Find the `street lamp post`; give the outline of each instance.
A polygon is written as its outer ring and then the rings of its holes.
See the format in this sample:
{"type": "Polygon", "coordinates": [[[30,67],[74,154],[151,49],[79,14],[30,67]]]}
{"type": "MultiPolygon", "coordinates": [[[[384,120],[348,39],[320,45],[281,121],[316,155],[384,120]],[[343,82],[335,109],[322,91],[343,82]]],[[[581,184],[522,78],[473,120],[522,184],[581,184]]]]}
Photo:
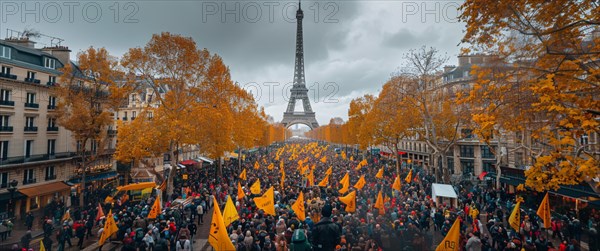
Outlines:
{"type": "Polygon", "coordinates": [[[15,193],[17,189],[18,181],[13,179],[9,184],[9,186],[7,189],[10,193],[10,198],[8,207],[8,216],[10,217],[14,216],[14,210],[13,205],[14,193],[15,193]]]}

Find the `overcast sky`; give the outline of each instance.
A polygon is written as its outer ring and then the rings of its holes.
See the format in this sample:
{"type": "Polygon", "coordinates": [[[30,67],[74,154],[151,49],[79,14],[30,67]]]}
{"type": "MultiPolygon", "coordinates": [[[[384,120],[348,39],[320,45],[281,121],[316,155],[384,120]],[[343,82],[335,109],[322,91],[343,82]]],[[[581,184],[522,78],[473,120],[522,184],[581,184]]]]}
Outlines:
{"type": "MultiPolygon", "coordinates": [[[[154,33],[166,31],[192,37],[198,45],[222,56],[226,64],[230,66],[232,78],[253,93],[258,102],[276,121],[280,121],[286,108],[289,85],[293,77],[296,26],[295,17],[298,2],[292,1],[148,1],[141,2],[111,1],[82,2],[20,1],[1,0],[0,5],[0,33],[4,39],[7,35],[7,29],[20,30],[31,28],[47,35],[64,39],[63,45],[67,46],[73,51],[72,56],[90,46],[107,48],[113,55],[120,56],[130,48],[144,46],[154,33]]],[[[304,31],[305,75],[313,109],[321,126],[327,124],[332,116],[347,119],[347,111],[350,100],[368,93],[376,95],[390,75],[403,65],[403,54],[410,50],[424,45],[435,47],[450,57],[449,64],[455,64],[465,24],[457,22],[458,8],[462,1],[366,1],[302,1],[302,8],[305,14],[304,31]]],[[[51,41],[42,37],[38,46],[48,45],[51,41]]]]}

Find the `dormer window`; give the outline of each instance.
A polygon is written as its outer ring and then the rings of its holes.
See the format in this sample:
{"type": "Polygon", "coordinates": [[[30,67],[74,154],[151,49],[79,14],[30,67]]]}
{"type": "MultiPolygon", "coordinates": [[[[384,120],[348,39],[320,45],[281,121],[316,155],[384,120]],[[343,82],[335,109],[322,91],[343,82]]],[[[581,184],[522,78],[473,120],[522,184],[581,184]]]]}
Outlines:
{"type": "Polygon", "coordinates": [[[56,60],[51,58],[45,58],[45,62],[44,66],[47,68],[56,69],[56,60]]]}
{"type": "Polygon", "coordinates": [[[0,57],[6,58],[10,59],[11,57],[11,48],[6,46],[0,46],[0,57]]]}

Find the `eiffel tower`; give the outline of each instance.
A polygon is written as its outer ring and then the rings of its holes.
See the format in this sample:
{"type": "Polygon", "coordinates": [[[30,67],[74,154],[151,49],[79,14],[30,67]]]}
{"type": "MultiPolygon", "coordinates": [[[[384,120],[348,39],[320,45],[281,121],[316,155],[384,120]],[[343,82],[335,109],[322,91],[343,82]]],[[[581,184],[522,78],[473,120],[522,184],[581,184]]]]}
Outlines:
{"type": "Polygon", "coordinates": [[[299,7],[296,14],[297,22],[296,47],[295,61],[294,78],[293,86],[290,91],[291,93],[287,109],[284,113],[283,119],[281,123],[286,127],[296,124],[304,124],[313,129],[317,128],[319,126],[312,109],[310,103],[307,93],[308,93],[305,83],[304,67],[303,46],[303,41],[302,20],[304,15],[299,1],[299,7]],[[294,112],[297,100],[302,100],[304,112],[294,112]]]}

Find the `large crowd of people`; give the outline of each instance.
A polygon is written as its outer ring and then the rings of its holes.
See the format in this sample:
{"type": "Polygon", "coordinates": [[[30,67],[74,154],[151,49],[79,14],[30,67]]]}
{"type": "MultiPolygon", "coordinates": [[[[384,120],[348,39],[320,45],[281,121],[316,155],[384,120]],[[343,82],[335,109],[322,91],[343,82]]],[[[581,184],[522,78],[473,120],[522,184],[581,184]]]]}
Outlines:
{"type": "MultiPolygon", "coordinates": [[[[457,220],[461,222],[459,250],[508,250],[567,251],[582,250],[580,246],[583,229],[587,230],[589,237],[588,250],[599,250],[596,229],[600,214],[594,211],[585,224],[574,217],[554,217],[551,229],[543,229],[535,210],[522,209],[519,230],[513,229],[508,223],[508,218],[514,206],[515,196],[486,185],[476,186],[463,183],[454,186],[458,195],[456,204],[432,200],[433,176],[422,166],[403,163],[397,172],[396,165],[384,159],[314,143],[285,144],[278,148],[266,148],[246,156],[239,166],[237,161],[226,162],[222,167],[189,168],[177,170],[171,195],[167,197],[167,191],[155,189],[152,195],[140,201],[115,199],[115,201],[101,204],[105,216],[98,218],[98,203],[88,203],[85,207],[68,209],[69,217],[58,214],[45,220],[43,244],[49,251],[55,241],[60,251],[75,244],[82,248],[83,239],[101,235],[108,211],[112,213],[119,230],[110,239],[122,243],[122,250],[191,251],[199,226],[211,223],[211,210],[217,206],[223,207],[229,196],[235,203],[239,218],[227,226],[228,235],[236,249],[242,251],[335,250],[372,251],[383,250],[434,250],[457,220]],[[258,207],[252,198],[258,197],[270,187],[274,188],[275,214],[267,213],[258,207]],[[291,208],[301,191],[304,196],[306,218],[302,221],[291,208]],[[163,199],[163,209],[155,219],[147,219],[156,198],[163,199]],[[348,205],[338,199],[351,192],[356,192],[355,210],[347,210],[348,205]],[[341,182],[346,173],[350,179],[350,188],[340,194],[341,182]],[[260,178],[261,193],[252,193],[249,188],[260,178]],[[383,208],[375,206],[380,191],[384,200],[383,208]],[[353,186],[363,176],[366,184],[360,189],[353,186]],[[402,182],[400,189],[392,188],[397,176],[402,182]],[[318,186],[331,168],[332,172],[323,186],[318,186]],[[238,182],[242,187],[244,198],[238,196],[238,182]],[[187,197],[186,203],[173,202],[187,197]],[[311,169],[313,177],[311,181],[307,174],[311,169]],[[243,171],[246,179],[239,178],[243,171]],[[62,222],[59,227],[52,222],[62,222]],[[384,175],[378,175],[382,167],[384,175]],[[282,181],[282,171],[286,175],[282,181]],[[184,173],[188,179],[181,178],[184,173]]],[[[65,205],[55,205],[59,209],[65,205]]]]}

